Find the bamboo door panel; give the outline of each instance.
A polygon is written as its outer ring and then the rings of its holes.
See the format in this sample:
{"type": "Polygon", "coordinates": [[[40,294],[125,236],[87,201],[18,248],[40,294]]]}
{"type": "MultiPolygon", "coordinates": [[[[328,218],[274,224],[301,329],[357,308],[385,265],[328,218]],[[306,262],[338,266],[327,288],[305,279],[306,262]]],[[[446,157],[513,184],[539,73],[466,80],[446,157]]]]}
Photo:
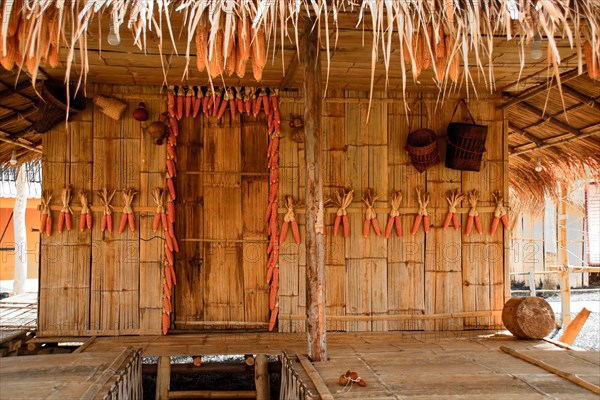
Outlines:
{"type": "Polygon", "coordinates": [[[181,195],[176,203],[179,222],[176,227],[182,250],[176,256],[178,283],[176,298],[176,326],[183,329],[226,328],[238,326],[253,326],[238,323],[261,323],[255,326],[268,322],[269,310],[268,298],[269,288],[266,282],[266,230],[264,215],[268,197],[268,175],[266,165],[266,155],[268,142],[265,119],[239,116],[233,121],[227,112],[220,120],[203,117],[184,125],[179,139],[184,145],[178,146],[179,170],[176,182],[178,191],[181,195]]]}

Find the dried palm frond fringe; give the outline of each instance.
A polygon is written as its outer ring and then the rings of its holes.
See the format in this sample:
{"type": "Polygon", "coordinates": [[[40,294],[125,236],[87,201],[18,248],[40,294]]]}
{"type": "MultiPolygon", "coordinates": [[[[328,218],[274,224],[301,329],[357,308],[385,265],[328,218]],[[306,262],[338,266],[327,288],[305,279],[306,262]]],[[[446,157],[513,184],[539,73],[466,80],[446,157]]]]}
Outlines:
{"type": "MultiPolygon", "coordinates": [[[[148,0],[144,1],[124,0],[2,0],[2,22],[0,34],[0,61],[5,68],[26,66],[34,81],[41,63],[56,65],[60,49],[67,51],[65,81],[71,80],[71,69],[74,64],[79,66],[79,84],[84,85],[89,68],[86,35],[90,22],[95,18],[110,18],[116,30],[124,24],[140,49],[146,49],[147,31],[155,30],[161,53],[165,40],[172,43],[175,54],[183,50],[188,61],[182,75],[186,78],[192,49],[197,49],[199,70],[208,69],[209,79],[222,73],[244,75],[246,61],[251,58],[254,77],[260,79],[268,54],[256,54],[256,50],[275,53],[278,49],[262,43],[275,43],[283,49],[286,37],[300,48],[299,40],[300,20],[306,16],[314,18],[326,50],[327,67],[330,65],[330,52],[335,45],[330,36],[337,38],[340,13],[356,14],[357,27],[370,17],[372,29],[372,70],[377,66],[381,53],[386,71],[391,67],[393,48],[398,42],[403,83],[405,93],[409,71],[416,81],[421,70],[431,66],[441,89],[458,86],[476,91],[474,76],[481,75],[488,90],[494,90],[494,37],[501,36],[517,41],[523,49],[540,35],[547,39],[553,73],[558,81],[561,58],[555,38],[562,37],[577,51],[580,73],[585,63],[591,79],[600,79],[600,0],[497,0],[483,2],[479,0],[374,0],[358,2],[354,0],[303,0],[291,1],[253,0],[232,1],[222,0],[148,0]],[[176,13],[182,13],[187,26],[179,28],[187,43],[186,49],[176,50],[174,29],[170,17],[176,13]]],[[[374,82],[374,73],[371,73],[371,88],[374,82]]],[[[521,52],[523,66],[525,51],[521,52]]]]}
{"type": "Polygon", "coordinates": [[[523,212],[528,214],[535,215],[543,211],[545,198],[547,195],[550,199],[557,200],[560,194],[560,187],[563,183],[568,188],[580,179],[591,179],[600,182],[600,131],[597,135],[562,144],[559,152],[555,147],[549,147],[521,156],[510,157],[509,168],[509,201],[512,212],[511,219],[523,212]],[[539,158],[542,171],[535,170],[539,158]]]}

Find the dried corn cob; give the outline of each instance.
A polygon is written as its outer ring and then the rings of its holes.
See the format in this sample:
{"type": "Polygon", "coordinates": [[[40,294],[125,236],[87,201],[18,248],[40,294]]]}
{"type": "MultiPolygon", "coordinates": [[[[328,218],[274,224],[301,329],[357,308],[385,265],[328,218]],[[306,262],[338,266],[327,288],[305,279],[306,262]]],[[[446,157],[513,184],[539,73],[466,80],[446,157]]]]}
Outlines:
{"type": "Polygon", "coordinates": [[[248,59],[250,58],[251,52],[250,43],[251,45],[251,38],[250,23],[246,17],[239,19],[237,23],[237,45],[236,52],[237,50],[236,61],[236,73],[238,77],[242,78],[245,76],[245,72],[248,59]]]}
{"type": "Polygon", "coordinates": [[[212,78],[215,78],[223,73],[224,62],[222,48],[223,50],[223,30],[219,29],[215,37],[215,41],[211,57],[210,57],[208,65],[210,74],[212,78]]]}
{"type": "Polygon", "coordinates": [[[204,19],[202,19],[197,27],[195,40],[196,48],[196,62],[197,68],[200,72],[204,71],[206,67],[207,53],[207,28],[204,19]]]}
{"type": "Polygon", "coordinates": [[[444,78],[446,68],[448,63],[446,46],[445,44],[446,40],[446,36],[443,30],[443,26],[440,26],[437,35],[437,42],[434,48],[435,60],[435,75],[437,81],[442,81],[444,78]]]}
{"type": "Polygon", "coordinates": [[[453,54],[452,53],[454,49],[454,41],[450,35],[448,35],[445,40],[446,42],[446,46],[447,62],[449,63],[448,72],[448,76],[452,82],[457,83],[459,79],[460,73],[460,62],[459,57],[457,52],[453,54]]]}
{"type": "Polygon", "coordinates": [[[251,59],[252,63],[253,73],[255,80],[260,81],[262,80],[262,74],[264,67],[266,64],[265,34],[263,27],[260,27],[256,30],[252,28],[252,35],[253,39],[251,45],[251,49],[252,55],[251,59]]]}

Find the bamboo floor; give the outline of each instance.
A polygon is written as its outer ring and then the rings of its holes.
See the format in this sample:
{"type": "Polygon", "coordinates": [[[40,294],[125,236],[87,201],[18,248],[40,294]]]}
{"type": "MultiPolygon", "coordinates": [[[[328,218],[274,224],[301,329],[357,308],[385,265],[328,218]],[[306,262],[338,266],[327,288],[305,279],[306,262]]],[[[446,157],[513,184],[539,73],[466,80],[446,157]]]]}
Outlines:
{"type": "Polygon", "coordinates": [[[228,332],[158,336],[100,337],[87,346],[84,353],[113,352],[125,346],[141,349],[144,356],[234,354],[257,354],[286,355],[290,363],[284,362],[284,373],[296,380],[293,385],[288,379],[288,385],[303,388],[302,395],[284,388],[284,398],[363,399],[443,398],[470,399],[482,398],[525,399],[553,398],[558,399],[598,399],[598,395],[553,373],[501,351],[502,345],[557,368],[596,387],[600,386],[600,352],[565,349],[545,341],[521,341],[503,332],[465,331],[446,331],[442,332],[399,332],[353,333],[330,332],[327,337],[329,360],[321,363],[300,363],[298,356],[302,358],[306,351],[306,335],[301,333],[244,333],[228,332]],[[366,388],[355,385],[346,387],[338,385],[338,377],[348,370],[356,371],[367,383],[366,388]]]}
{"type": "Polygon", "coordinates": [[[0,300],[0,331],[29,330],[35,330],[37,319],[37,293],[26,293],[13,296],[0,300]]]}
{"type": "Polygon", "coordinates": [[[139,352],[131,348],[121,347],[112,352],[80,353],[10,357],[0,358],[0,399],[18,400],[23,399],[140,399],[142,391],[141,374],[141,358],[139,352]]]}

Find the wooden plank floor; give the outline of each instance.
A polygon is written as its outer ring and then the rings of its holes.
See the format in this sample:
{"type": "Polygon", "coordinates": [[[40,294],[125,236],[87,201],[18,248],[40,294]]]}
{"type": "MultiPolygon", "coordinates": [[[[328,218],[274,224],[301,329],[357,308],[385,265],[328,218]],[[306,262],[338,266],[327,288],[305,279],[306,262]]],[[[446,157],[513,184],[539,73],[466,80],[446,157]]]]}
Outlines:
{"type": "Polygon", "coordinates": [[[23,294],[13,296],[0,300],[0,330],[35,330],[37,323],[37,293],[25,293],[23,294]]]}
{"type": "Polygon", "coordinates": [[[103,353],[86,353],[8,357],[0,358],[0,374],[2,385],[0,391],[0,399],[65,399],[96,398],[95,396],[101,394],[101,398],[112,390],[118,390],[115,385],[120,385],[124,393],[140,393],[141,387],[141,365],[139,357],[134,349],[121,347],[115,351],[103,353]],[[129,374],[131,368],[136,369],[129,374]]]}
{"type": "MultiPolygon", "coordinates": [[[[595,384],[600,384],[600,352],[565,350],[544,341],[520,341],[502,333],[474,331],[455,332],[412,332],[328,333],[329,362],[313,363],[334,398],[389,399],[413,398],[417,399],[444,398],[474,399],[479,398],[528,399],[548,398],[567,399],[598,399],[597,395],[540,368],[506,354],[498,349],[503,344],[558,366],[595,384]],[[344,388],[338,384],[338,377],[348,369],[357,371],[369,386],[344,388]]],[[[306,338],[303,334],[233,333],[213,333],[142,337],[97,338],[84,352],[118,351],[120,346],[130,346],[142,349],[143,355],[153,356],[172,355],[247,354],[281,354],[283,350],[290,355],[306,353],[306,338]]],[[[298,362],[293,366],[315,397],[317,392],[298,362]]]]}

